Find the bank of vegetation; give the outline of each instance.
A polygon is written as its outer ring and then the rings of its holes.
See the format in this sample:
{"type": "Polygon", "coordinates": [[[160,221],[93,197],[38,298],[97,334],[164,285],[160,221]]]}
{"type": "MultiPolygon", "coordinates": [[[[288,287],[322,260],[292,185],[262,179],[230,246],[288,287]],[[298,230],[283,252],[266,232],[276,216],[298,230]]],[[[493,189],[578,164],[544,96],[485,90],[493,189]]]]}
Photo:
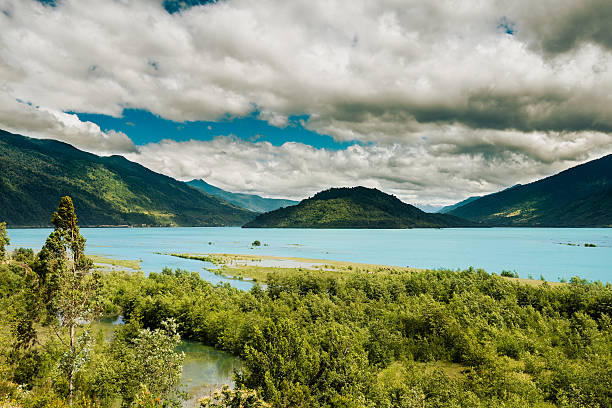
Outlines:
{"type": "Polygon", "coordinates": [[[51,244],[71,243],[59,227],[60,238],[48,239],[49,249],[56,248],[59,255],[18,251],[0,266],[1,376],[0,390],[5,406],[58,407],[69,404],[85,406],[171,406],[181,403],[176,392],[182,357],[173,350],[178,336],[202,342],[240,357],[244,363],[233,390],[225,389],[201,402],[205,407],[612,407],[612,288],[610,284],[590,283],[576,278],[563,285],[528,285],[479,270],[449,271],[384,270],[374,274],[348,269],[341,273],[325,271],[277,271],[266,278],[266,288],[258,286],[247,292],[224,285],[213,286],[194,273],[169,269],[146,276],[141,272],[113,271],[98,276],[76,261],[86,280],[77,285],[70,277],[73,263],[61,260],[74,252],[51,244]],[[123,315],[126,322],[110,340],[87,334],[82,319],[74,319],[76,345],[71,350],[69,320],[60,317],[61,305],[73,296],[89,305],[81,315],[97,309],[99,316],[123,315]]]}

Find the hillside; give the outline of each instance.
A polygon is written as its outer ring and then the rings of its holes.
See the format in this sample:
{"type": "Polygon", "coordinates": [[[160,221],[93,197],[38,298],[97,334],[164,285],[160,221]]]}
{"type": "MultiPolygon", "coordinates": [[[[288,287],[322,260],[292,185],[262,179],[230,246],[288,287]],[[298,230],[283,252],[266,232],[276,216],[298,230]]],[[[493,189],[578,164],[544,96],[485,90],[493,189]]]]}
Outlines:
{"type": "Polygon", "coordinates": [[[449,213],[453,215],[489,225],[506,226],[576,227],[612,227],[612,154],[569,169],[544,179],[486,196],[462,206],[449,213]]]}
{"type": "Polygon", "coordinates": [[[377,190],[363,187],[352,188],[334,188],[318,193],[312,197],[301,201],[298,205],[280,209],[260,215],[252,221],[246,224],[244,228],[432,228],[469,226],[474,224],[456,217],[443,214],[432,214],[426,213],[411,205],[404,203],[397,198],[377,190]]]}
{"type": "Polygon", "coordinates": [[[207,193],[221,198],[240,207],[248,209],[255,212],[260,212],[260,213],[272,211],[282,207],[295,205],[299,202],[290,200],[269,198],[265,198],[257,195],[240,193],[235,193],[224,190],[207,183],[203,180],[194,179],[186,183],[191,186],[202,190],[207,193]]]}
{"type": "Polygon", "coordinates": [[[57,206],[61,196],[70,195],[73,199],[81,225],[138,225],[175,226],[210,226],[241,225],[253,218],[253,213],[191,187],[174,179],[154,172],[121,156],[102,157],[82,151],[62,142],[29,138],[0,130],[0,220],[6,221],[10,227],[25,226],[50,226],[50,215],[57,206]]]}
{"type": "MultiPolygon", "coordinates": [[[[487,196],[473,196],[454,204],[443,207],[437,211],[436,212],[445,214],[449,213],[454,210],[467,204],[478,199],[487,196]]],[[[501,191],[506,191],[521,186],[521,184],[516,184],[501,191]]],[[[492,193],[495,194],[497,193],[492,193]]]]}

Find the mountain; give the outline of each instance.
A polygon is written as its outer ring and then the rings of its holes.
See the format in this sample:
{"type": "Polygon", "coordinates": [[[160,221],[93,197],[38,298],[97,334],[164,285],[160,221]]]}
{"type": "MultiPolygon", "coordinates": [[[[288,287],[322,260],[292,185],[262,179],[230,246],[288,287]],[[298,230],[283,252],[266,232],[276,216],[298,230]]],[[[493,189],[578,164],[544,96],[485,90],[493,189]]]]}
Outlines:
{"type": "Polygon", "coordinates": [[[437,213],[445,214],[450,212],[460,207],[480,198],[482,197],[480,196],[473,196],[457,203],[451,205],[445,206],[438,210],[437,213]]]}
{"type": "Polygon", "coordinates": [[[450,214],[477,222],[495,226],[529,226],[552,227],[612,227],[612,154],[569,169],[557,174],[526,185],[522,185],[480,198],[451,211],[450,214]]]}
{"type": "Polygon", "coordinates": [[[254,218],[255,214],[169,177],[154,172],[121,156],[102,157],[79,150],[68,144],[53,140],[40,140],[10,133],[0,130],[0,220],[7,221],[10,227],[23,226],[49,226],[51,215],[58,205],[61,196],[70,195],[74,202],[80,224],[84,226],[102,225],[206,226],[241,225],[254,218]]]}
{"type": "Polygon", "coordinates": [[[295,201],[282,199],[264,198],[257,195],[229,192],[207,183],[203,180],[194,179],[186,183],[194,187],[200,189],[209,194],[217,196],[238,206],[248,209],[252,211],[261,213],[275,210],[282,207],[295,205],[299,202],[295,201]]]}
{"type": "Polygon", "coordinates": [[[435,213],[440,212],[438,211],[444,207],[439,205],[419,204],[414,204],[414,206],[425,212],[430,213],[435,213]]]}
{"type": "Polygon", "coordinates": [[[334,188],[320,192],[294,206],[283,208],[257,216],[254,220],[243,226],[247,228],[419,228],[429,228],[471,226],[475,224],[450,215],[426,213],[411,205],[404,203],[394,196],[382,192],[376,189],[361,187],[351,188],[334,188]]]}
{"type": "MultiPolygon", "coordinates": [[[[446,214],[454,210],[471,202],[483,197],[484,196],[473,196],[454,204],[447,206],[443,207],[436,212],[446,214]]],[[[521,184],[516,184],[501,191],[504,191],[509,190],[520,186],[521,186],[521,184]]]]}

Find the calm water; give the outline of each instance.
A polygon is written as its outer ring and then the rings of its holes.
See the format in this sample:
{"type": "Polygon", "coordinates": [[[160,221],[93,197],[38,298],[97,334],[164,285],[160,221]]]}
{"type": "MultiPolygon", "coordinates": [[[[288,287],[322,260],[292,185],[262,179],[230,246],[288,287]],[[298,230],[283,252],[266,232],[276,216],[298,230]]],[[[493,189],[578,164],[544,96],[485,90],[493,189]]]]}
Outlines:
{"type": "MultiPolygon", "coordinates": [[[[172,257],[163,253],[222,253],[255,254],[324,259],[424,268],[466,268],[470,266],[497,273],[503,270],[515,271],[522,277],[543,277],[549,280],[568,279],[575,275],[593,281],[612,282],[612,229],[485,228],[481,229],[416,229],[394,230],[332,230],[209,228],[83,228],[82,233],[87,239],[87,253],[120,259],[141,259],[144,272],[159,271],[165,266],[199,272],[203,278],[214,283],[226,281],[239,288],[248,289],[252,284],[245,281],[226,280],[203,269],[212,265],[203,262],[172,257]],[[263,246],[253,248],[249,244],[258,239],[263,246]],[[596,248],[585,248],[583,243],[594,243],[596,248]],[[570,246],[566,243],[578,244],[581,246],[570,246]]],[[[12,247],[22,246],[40,249],[50,229],[20,229],[9,231],[12,247]]]]}
{"type": "MultiPolygon", "coordinates": [[[[182,389],[187,392],[189,399],[185,402],[184,407],[196,407],[198,399],[227,384],[234,387],[233,375],[235,371],[240,371],[242,365],[241,360],[224,352],[194,341],[183,340],[177,349],[185,353],[185,357],[181,377],[182,389]]],[[[106,337],[110,338],[118,324],[123,324],[123,317],[115,319],[105,319],[94,324],[95,330],[102,330],[106,337]]]]}

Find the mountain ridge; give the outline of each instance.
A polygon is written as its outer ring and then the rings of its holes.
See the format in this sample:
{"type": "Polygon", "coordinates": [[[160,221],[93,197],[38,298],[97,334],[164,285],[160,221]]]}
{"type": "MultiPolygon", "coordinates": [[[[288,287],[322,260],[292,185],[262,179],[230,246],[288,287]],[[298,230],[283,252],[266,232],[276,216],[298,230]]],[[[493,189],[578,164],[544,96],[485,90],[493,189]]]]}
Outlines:
{"type": "Polygon", "coordinates": [[[298,201],[289,200],[285,199],[267,198],[252,194],[230,192],[210,184],[202,179],[194,179],[185,183],[189,185],[202,190],[209,194],[217,196],[229,202],[252,211],[261,213],[275,210],[279,208],[298,204],[298,201]]]}

